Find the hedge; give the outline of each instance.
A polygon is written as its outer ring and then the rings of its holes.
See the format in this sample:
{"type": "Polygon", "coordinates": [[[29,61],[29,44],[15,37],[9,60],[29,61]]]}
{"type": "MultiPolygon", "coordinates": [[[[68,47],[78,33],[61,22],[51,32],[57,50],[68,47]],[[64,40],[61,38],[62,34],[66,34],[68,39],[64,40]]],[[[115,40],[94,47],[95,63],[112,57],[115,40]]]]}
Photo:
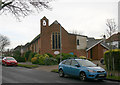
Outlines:
{"type": "Polygon", "coordinates": [[[117,71],[120,71],[120,49],[114,49],[112,50],[106,51],[104,54],[105,65],[106,65],[107,70],[113,70],[113,69],[117,71]],[[113,65],[113,59],[114,61],[114,68],[113,65]]]}
{"type": "MultiPolygon", "coordinates": [[[[70,54],[66,53],[62,53],[61,57],[62,55],[62,60],[68,59],[71,58],[77,58],[77,56],[75,55],[70,54]]],[[[60,62],[60,55],[59,53],[56,57],[57,60],[59,64],[60,62]]]]}
{"type": "Polygon", "coordinates": [[[29,56],[31,52],[32,51],[27,51],[24,56],[25,56],[26,60],[28,60],[29,56]]]}
{"type": "Polygon", "coordinates": [[[24,57],[13,57],[15,58],[17,62],[26,62],[26,58],[24,57]]]}
{"type": "Polygon", "coordinates": [[[34,53],[32,52],[29,54],[28,61],[32,62],[31,61],[31,60],[35,55],[36,54],[38,53],[34,53]]]}
{"type": "Polygon", "coordinates": [[[32,57],[31,61],[33,64],[46,65],[54,65],[58,64],[57,60],[51,57],[48,56],[50,55],[45,54],[41,55],[39,54],[35,54],[33,58],[32,57]]]}

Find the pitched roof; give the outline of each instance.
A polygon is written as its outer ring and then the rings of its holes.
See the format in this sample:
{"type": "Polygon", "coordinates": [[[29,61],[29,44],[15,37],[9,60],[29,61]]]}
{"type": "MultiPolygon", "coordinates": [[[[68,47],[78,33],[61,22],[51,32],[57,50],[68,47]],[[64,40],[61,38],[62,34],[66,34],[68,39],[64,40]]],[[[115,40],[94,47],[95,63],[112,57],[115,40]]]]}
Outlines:
{"type": "Polygon", "coordinates": [[[118,34],[114,34],[106,40],[106,42],[110,42],[110,38],[112,42],[113,41],[120,41],[120,32],[116,33],[118,34]]]}
{"type": "Polygon", "coordinates": [[[77,34],[68,33],[70,34],[68,35],[74,35],[79,36],[86,37],[88,36],[77,34]]]}
{"type": "Polygon", "coordinates": [[[92,48],[98,44],[100,43],[102,46],[108,49],[109,49],[108,45],[105,43],[104,43],[102,39],[89,38],[87,40],[87,47],[86,51],[90,50],[92,48]]]}
{"type": "Polygon", "coordinates": [[[39,34],[29,43],[32,43],[40,38],[40,34],[39,34]]]}

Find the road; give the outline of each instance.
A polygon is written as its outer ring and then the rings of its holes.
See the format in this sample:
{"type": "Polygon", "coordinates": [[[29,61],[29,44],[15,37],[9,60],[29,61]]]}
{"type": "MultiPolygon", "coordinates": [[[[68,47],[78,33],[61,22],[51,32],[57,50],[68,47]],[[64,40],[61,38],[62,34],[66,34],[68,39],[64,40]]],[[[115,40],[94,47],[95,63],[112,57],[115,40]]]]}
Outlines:
{"type": "Polygon", "coordinates": [[[82,81],[78,80],[80,79],[68,77],[63,78],[59,77],[57,73],[49,72],[42,70],[31,69],[20,67],[7,67],[3,66],[2,69],[2,83],[81,83],[81,85],[83,84],[83,83],[87,85],[88,83],[88,85],[92,84],[99,85],[103,84],[104,85],[104,84],[107,85],[111,84],[116,85],[118,85],[118,82],[109,81],[105,80],[103,82],[97,81],[84,81],[86,82],[82,81]]]}

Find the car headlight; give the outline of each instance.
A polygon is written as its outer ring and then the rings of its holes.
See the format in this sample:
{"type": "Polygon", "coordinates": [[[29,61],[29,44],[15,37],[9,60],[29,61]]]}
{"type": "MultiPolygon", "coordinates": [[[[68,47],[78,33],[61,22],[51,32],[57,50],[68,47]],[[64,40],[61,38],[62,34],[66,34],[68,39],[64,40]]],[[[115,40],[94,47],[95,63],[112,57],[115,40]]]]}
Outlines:
{"type": "Polygon", "coordinates": [[[88,70],[88,72],[96,73],[96,71],[92,70],[88,70]]]}

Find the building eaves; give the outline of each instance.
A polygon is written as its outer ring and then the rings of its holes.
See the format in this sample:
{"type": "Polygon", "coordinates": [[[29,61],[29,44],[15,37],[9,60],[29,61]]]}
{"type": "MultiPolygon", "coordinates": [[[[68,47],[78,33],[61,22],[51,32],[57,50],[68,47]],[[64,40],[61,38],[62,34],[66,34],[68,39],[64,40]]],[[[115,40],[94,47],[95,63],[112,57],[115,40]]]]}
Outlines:
{"type": "Polygon", "coordinates": [[[30,43],[32,43],[39,39],[40,38],[40,34],[36,36],[30,43]]]}
{"type": "Polygon", "coordinates": [[[109,50],[110,49],[108,45],[104,43],[100,43],[101,45],[109,50]]]}
{"type": "Polygon", "coordinates": [[[104,40],[98,40],[100,41],[96,40],[98,41],[93,40],[95,41],[89,41],[88,39],[87,47],[86,51],[90,50],[92,48],[103,41],[104,40]]]}
{"type": "Polygon", "coordinates": [[[69,35],[73,35],[78,36],[86,37],[88,36],[77,34],[68,33],[69,35]]]}

